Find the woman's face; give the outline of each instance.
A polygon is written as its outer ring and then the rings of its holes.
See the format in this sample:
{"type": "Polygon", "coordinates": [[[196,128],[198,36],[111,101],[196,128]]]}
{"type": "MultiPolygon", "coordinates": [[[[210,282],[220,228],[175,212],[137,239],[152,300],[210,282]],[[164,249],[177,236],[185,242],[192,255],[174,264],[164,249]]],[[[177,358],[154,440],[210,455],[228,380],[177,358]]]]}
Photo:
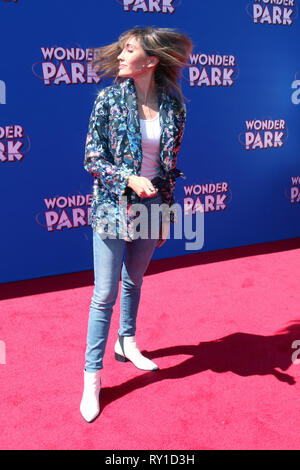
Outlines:
{"type": "Polygon", "coordinates": [[[138,39],[133,36],[125,41],[124,47],[122,51],[118,56],[119,66],[119,70],[118,77],[127,77],[136,78],[147,73],[149,73],[150,57],[146,55],[146,54],[138,39]]]}

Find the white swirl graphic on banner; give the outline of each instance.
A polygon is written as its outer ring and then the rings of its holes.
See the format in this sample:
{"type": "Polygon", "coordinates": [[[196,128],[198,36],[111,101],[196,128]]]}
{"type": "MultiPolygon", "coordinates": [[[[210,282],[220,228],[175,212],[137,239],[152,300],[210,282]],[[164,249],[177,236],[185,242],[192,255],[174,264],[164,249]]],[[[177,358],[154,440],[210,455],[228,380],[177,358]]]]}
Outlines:
{"type": "Polygon", "coordinates": [[[209,182],[211,183],[186,185],[184,187],[185,197],[183,201],[184,205],[184,215],[195,214],[198,212],[202,212],[206,213],[211,212],[217,212],[224,211],[227,207],[232,198],[231,190],[230,190],[228,182],[219,182],[215,183],[209,182]]]}
{"type": "Polygon", "coordinates": [[[203,87],[201,86],[210,87],[224,87],[233,86],[239,75],[239,70],[236,58],[234,55],[224,55],[217,53],[206,54],[193,52],[190,56],[189,60],[190,64],[188,67],[189,78],[184,77],[191,87],[203,87]],[[234,75],[236,71],[236,75],[234,75]]]}
{"type": "Polygon", "coordinates": [[[7,125],[0,128],[0,162],[15,162],[23,160],[25,154],[30,151],[30,141],[29,136],[25,133],[24,128],[20,125],[7,125]]]}
{"type": "Polygon", "coordinates": [[[292,176],[291,179],[291,186],[285,194],[286,196],[289,200],[291,204],[300,203],[300,176],[292,176]]]}
{"type": "Polygon", "coordinates": [[[97,84],[102,80],[97,75],[92,66],[91,61],[95,56],[95,50],[90,48],[84,49],[76,45],[76,47],[59,47],[55,46],[47,47],[41,47],[41,52],[43,57],[43,61],[33,64],[32,69],[33,74],[43,81],[44,85],[59,85],[63,83],[67,85],[74,84],[91,84],[95,83],[97,84]]]}
{"type": "Polygon", "coordinates": [[[43,199],[47,210],[36,215],[35,220],[41,226],[47,229],[48,232],[59,231],[65,228],[69,230],[70,229],[76,228],[88,225],[88,222],[91,209],[90,204],[91,206],[92,194],[83,195],[79,193],[80,194],[74,194],[70,196],[56,196],[43,199]],[[41,221],[42,218],[44,222],[41,221]]]}
{"type": "Polygon", "coordinates": [[[296,0],[253,0],[253,3],[247,4],[246,8],[246,12],[251,18],[255,24],[273,25],[292,26],[295,20],[298,16],[298,8],[296,4],[296,0]]]}
{"type": "Polygon", "coordinates": [[[128,12],[132,12],[136,13],[140,12],[145,13],[155,13],[172,14],[176,11],[177,7],[181,5],[182,0],[114,0],[123,7],[123,11],[128,12]]]}
{"type": "Polygon", "coordinates": [[[245,120],[246,132],[239,134],[239,142],[243,145],[246,150],[250,150],[274,148],[282,148],[288,137],[288,128],[284,119],[266,119],[262,120],[258,119],[245,120]]]}

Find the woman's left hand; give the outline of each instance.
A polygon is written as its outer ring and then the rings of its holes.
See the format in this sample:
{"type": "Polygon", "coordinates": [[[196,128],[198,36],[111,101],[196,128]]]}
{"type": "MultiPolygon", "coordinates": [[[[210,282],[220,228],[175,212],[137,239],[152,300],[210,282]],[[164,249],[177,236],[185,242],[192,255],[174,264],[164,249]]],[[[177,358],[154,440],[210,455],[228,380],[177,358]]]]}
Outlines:
{"type": "Polygon", "coordinates": [[[156,245],[158,247],[160,247],[165,243],[168,236],[169,231],[170,227],[170,221],[165,219],[164,219],[160,225],[160,230],[159,237],[158,241],[156,245]]]}

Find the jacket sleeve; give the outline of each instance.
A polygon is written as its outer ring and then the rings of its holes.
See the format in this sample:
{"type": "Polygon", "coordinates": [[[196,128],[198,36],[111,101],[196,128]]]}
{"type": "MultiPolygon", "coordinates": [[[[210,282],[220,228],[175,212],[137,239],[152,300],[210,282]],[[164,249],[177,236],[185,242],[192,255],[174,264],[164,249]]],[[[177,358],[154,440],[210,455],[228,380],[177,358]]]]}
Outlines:
{"type": "Polygon", "coordinates": [[[108,119],[109,115],[109,109],[107,99],[105,95],[105,90],[102,90],[95,101],[89,123],[85,149],[84,166],[85,170],[92,174],[98,181],[102,187],[118,196],[124,194],[128,181],[129,176],[134,175],[134,170],[129,168],[126,164],[115,165],[113,157],[109,149],[109,123],[108,119]]]}
{"type": "MultiPolygon", "coordinates": [[[[185,127],[186,117],[186,107],[184,106],[183,110],[176,115],[177,125],[179,130],[174,147],[175,156],[174,161],[176,167],[177,156],[181,143],[185,127]]],[[[175,203],[175,197],[174,192],[175,194],[176,179],[169,179],[169,189],[170,187],[169,193],[167,197],[167,202],[170,207],[175,203]]],[[[174,212],[170,212],[170,222],[174,224],[177,220],[176,209],[174,212]]]]}

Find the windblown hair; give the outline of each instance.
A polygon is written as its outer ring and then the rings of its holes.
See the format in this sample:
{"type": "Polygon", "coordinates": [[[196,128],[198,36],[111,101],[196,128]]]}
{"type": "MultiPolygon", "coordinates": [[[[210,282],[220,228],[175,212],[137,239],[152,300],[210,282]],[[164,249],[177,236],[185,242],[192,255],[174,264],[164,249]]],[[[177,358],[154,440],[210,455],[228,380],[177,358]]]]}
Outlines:
{"type": "Polygon", "coordinates": [[[190,54],[192,50],[192,43],[189,37],[170,28],[159,28],[148,26],[144,28],[136,27],[123,33],[115,43],[95,49],[95,57],[92,63],[95,71],[102,77],[114,77],[116,82],[123,81],[125,78],[118,78],[119,63],[117,58],[122,51],[125,44],[130,37],[134,37],[139,40],[141,45],[148,56],[155,56],[160,59],[155,71],[155,80],[157,84],[178,98],[182,107],[183,104],[183,97],[179,80],[182,76],[182,69],[187,65],[190,54]]]}

